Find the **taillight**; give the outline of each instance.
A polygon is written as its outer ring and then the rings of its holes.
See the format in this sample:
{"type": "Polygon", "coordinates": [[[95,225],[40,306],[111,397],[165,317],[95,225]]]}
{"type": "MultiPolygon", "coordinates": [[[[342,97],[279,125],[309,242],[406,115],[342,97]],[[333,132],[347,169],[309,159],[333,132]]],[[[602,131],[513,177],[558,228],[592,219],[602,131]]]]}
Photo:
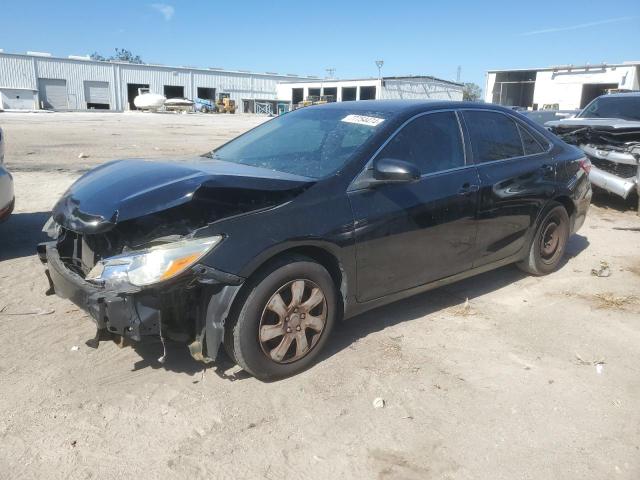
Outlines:
{"type": "Polygon", "coordinates": [[[582,170],[587,174],[589,174],[592,167],[592,163],[591,162],[587,157],[584,157],[579,160],[579,165],[582,170]]]}

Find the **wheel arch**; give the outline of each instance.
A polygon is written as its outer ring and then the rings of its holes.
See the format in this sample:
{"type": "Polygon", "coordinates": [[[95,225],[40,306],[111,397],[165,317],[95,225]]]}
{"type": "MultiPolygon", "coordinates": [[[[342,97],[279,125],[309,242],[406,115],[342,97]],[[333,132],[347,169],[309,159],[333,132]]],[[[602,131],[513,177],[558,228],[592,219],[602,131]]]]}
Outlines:
{"type": "MultiPolygon", "coordinates": [[[[250,278],[273,263],[288,256],[301,256],[306,257],[318,263],[327,269],[333,281],[338,293],[338,299],[340,303],[338,308],[340,316],[344,314],[348,288],[348,283],[354,276],[349,274],[347,266],[338,253],[339,247],[335,245],[322,242],[314,242],[310,243],[304,243],[284,245],[271,250],[257,257],[254,262],[243,270],[242,275],[246,280],[250,278]]],[[[240,296],[237,296],[236,301],[240,296]]]]}

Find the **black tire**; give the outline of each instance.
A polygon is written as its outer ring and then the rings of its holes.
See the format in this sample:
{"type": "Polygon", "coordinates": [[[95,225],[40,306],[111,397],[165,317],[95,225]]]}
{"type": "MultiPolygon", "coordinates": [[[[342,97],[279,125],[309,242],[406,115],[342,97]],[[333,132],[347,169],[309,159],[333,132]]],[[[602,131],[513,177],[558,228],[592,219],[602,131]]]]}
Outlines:
{"type": "Polygon", "coordinates": [[[305,370],[314,363],[329,337],[337,317],[337,292],[332,277],[322,265],[306,257],[296,255],[281,258],[259,271],[249,281],[240,298],[235,314],[225,329],[225,348],[230,357],[246,371],[261,380],[272,380],[287,377],[305,370]],[[293,306],[298,304],[302,312],[304,305],[312,305],[318,295],[316,289],[320,290],[323,300],[315,307],[307,310],[307,320],[303,313],[294,313],[293,306]],[[276,295],[287,308],[286,315],[279,315],[269,308],[276,295]],[[263,338],[263,332],[269,329],[283,328],[281,333],[266,342],[263,338]],[[319,332],[305,323],[322,317],[323,327],[319,332]],[[298,285],[296,291],[302,288],[297,304],[294,300],[294,284],[298,285]],[[305,335],[300,344],[305,344],[298,349],[298,335],[305,335]],[[285,349],[282,359],[278,355],[285,349]],[[309,350],[302,354],[305,345],[309,350]],[[285,296],[288,290],[292,297],[285,296]],[[284,333],[285,327],[291,333],[284,333]],[[295,339],[286,341],[286,337],[295,339]],[[303,282],[303,287],[298,286],[303,282]],[[293,326],[293,332],[289,326],[293,326]]]}
{"type": "Polygon", "coordinates": [[[570,223],[568,213],[562,204],[554,203],[544,216],[532,240],[529,250],[528,256],[522,261],[517,264],[518,268],[530,274],[539,276],[546,275],[555,271],[561,262],[564,255],[569,234],[570,228],[570,223]]]}

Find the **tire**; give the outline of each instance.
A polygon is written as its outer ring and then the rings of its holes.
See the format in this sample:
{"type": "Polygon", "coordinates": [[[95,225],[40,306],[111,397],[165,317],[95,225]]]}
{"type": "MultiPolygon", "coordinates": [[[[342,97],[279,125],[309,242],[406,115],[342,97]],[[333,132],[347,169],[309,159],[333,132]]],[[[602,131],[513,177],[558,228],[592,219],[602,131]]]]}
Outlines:
{"type": "Polygon", "coordinates": [[[517,264],[518,268],[530,274],[539,276],[546,275],[555,271],[558,267],[564,255],[569,234],[569,217],[565,208],[561,205],[555,202],[544,216],[532,240],[527,258],[517,264]]]}
{"type": "Polygon", "coordinates": [[[225,330],[225,347],[229,356],[246,371],[261,380],[272,380],[287,377],[305,370],[314,363],[329,337],[337,317],[337,292],[332,277],[322,265],[308,258],[296,255],[280,259],[260,271],[250,280],[237,308],[238,312],[225,330]]]}

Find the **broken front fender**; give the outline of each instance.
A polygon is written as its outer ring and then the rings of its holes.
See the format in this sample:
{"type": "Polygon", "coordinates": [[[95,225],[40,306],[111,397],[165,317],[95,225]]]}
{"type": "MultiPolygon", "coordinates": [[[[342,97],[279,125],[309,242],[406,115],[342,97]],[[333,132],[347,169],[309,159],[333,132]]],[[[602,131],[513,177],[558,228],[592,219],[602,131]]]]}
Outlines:
{"type": "Polygon", "coordinates": [[[244,279],[200,264],[193,266],[188,274],[178,281],[150,289],[133,286],[122,282],[116,287],[104,287],[87,282],[77,273],[68,268],[60,257],[54,241],[38,245],[38,252],[41,260],[48,267],[46,272],[50,283],[48,294],[54,294],[70,300],[91,316],[98,330],[104,330],[139,342],[146,336],[161,335],[188,344],[192,355],[196,360],[209,361],[215,359],[224,335],[224,326],[234,300],[244,279]]]}

